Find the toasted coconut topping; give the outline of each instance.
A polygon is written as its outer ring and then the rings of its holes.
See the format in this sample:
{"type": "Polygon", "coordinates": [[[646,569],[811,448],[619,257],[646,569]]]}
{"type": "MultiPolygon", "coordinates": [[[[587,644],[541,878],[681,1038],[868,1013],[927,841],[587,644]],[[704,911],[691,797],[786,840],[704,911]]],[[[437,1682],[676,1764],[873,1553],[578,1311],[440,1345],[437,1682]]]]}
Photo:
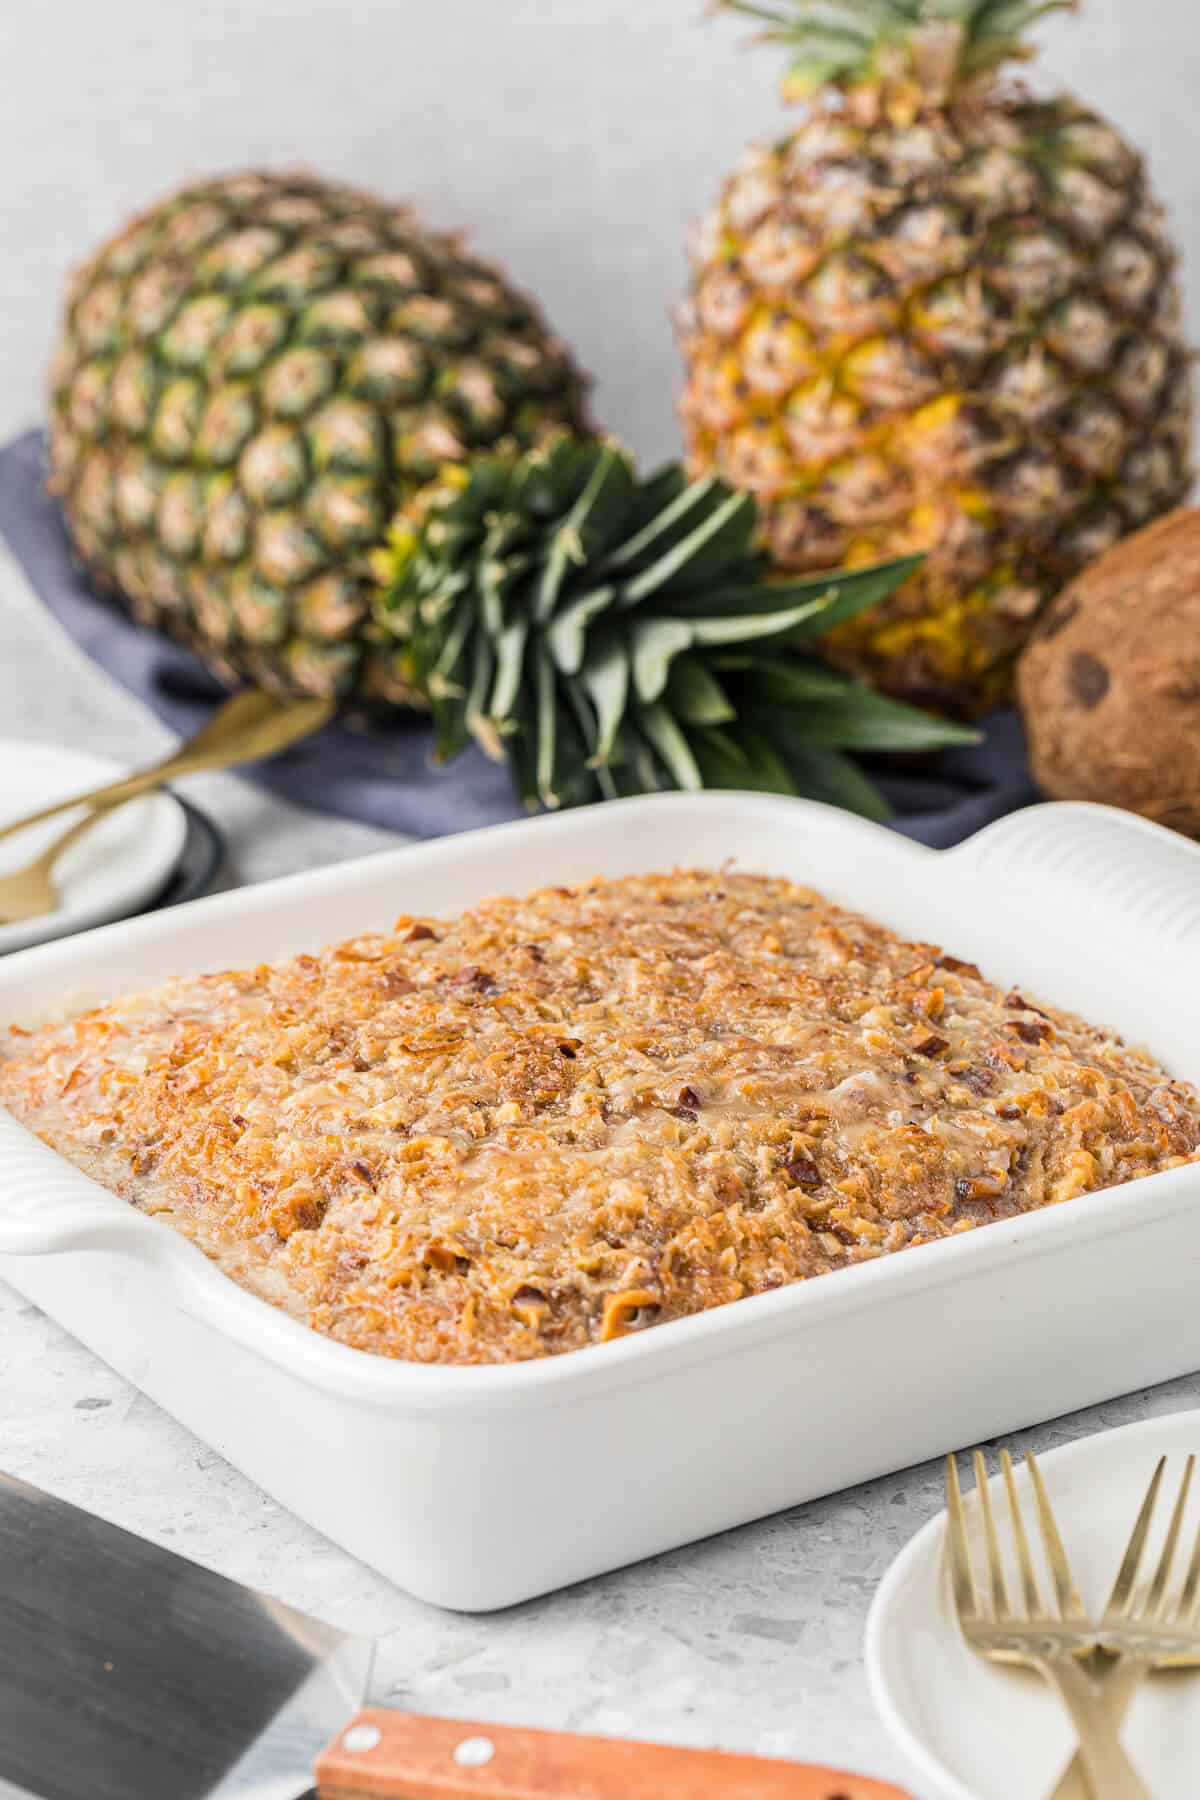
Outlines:
{"type": "Polygon", "coordinates": [[[495,1363],[563,1352],[1134,1179],[1197,1157],[1200,1105],[1196,1092],[1111,1033],[989,982],[972,963],[897,935],[783,879],[701,870],[545,889],[523,899],[495,898],[451,921],[400,918],[391,936],[365,936],[281,963],[181,980],[31,1033],[14,1028],[0,1053],[0,1100],[52,1147],[140,1208],[187,1234],[236,1281],[346,1345],[418,1362],[495,1363]]]}

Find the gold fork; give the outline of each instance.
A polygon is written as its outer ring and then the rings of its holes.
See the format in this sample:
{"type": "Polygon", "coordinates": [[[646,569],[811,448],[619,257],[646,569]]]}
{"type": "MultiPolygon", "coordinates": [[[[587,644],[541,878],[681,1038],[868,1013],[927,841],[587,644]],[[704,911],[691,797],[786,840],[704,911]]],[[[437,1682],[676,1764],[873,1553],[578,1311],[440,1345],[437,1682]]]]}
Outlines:
{"type": "Polygon", "coordinates": [[[54,839],[43,853],[23,868],[6,877],[0,877],[0,925],[14,924],[41,917],[57,909],[58,903],[57,887],[53,879],[53,870],[62,854],[113,809],[105,805],[90,811],[54,839]]]}
{"type": "Polygon", "coordinates": [[[52,804],[0,828],[0,840],[82,805],[90,809],[26,866],[0,879],[0,923],[13,923],[43,916],[59,904],[52,872],[60,856],[101,817],[132,798],[155,789],[180,776],[266,758],[315,731],[332,715],[332,702],[314,699],[286,701],[251,689],[232,696],[190,741],[151,768],[52,804]]]}
{"type": "MultiPolygon", "coordinates": [[[[1158,1562],[1147,1588],[1139,1590],[1137,1583],[1167,1461],[1160,1457],[1141,1506],[1098,1630],[1099,1654],[1108,1661],[1108,1673],[1103,1676],[1104,1692],[1118,1722],[1123,1718],[1139,1685],[1152,1673],[1160,1669],[1200,1667],[1200,1527],[1196,1532],[1190,1562],[1173,1605],[1167,1594],[1197,1460],[1194,1455],[1187,1458],[1158,1562]]],[[[1084,1774],[1075,1757],[1051,1796],[1051,1800],[1089,1800],[1084,1774]]]]}
{"type": "Polygon", "coordinates": [[[982,1521],[987,1567],[987,1591],[981,1596],[976,1587],[956,1460],[952,1455],[946,1460],[947,1542],[954,1599],[961,1627],[969,1645],[990,1661],[1033,1668],[1053,1687],[1068,1710],[1079,1741],[1079,1755],[1093,1800],[1150,1800],[1150,1796],[1119,1741],[1118,1726],[1102,1686],[1092,1681],[1086,1663],[1098,1641],[1075,1587],[1036,1459],[1030,1454],[1025,1463],[1034,1492],[1040,1533],[1054,1588],[1056,1609],[1052,1611],[1043,1601],[1016,1490],[1012,1461],[1007,1450],[1001,1452],[1001,1467],[1008,1503],[1024,1608],[1019,1613],[1011,1606],[983,1454],[974,1452],[976,1489],[982,1521]]]}

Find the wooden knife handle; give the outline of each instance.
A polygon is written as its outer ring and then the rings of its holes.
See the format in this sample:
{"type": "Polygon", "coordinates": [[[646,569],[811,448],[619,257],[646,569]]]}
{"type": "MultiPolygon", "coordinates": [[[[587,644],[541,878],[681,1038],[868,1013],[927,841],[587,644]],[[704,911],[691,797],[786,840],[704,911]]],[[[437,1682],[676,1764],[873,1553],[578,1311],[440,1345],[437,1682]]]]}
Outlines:
{"type": "Polygon", "coordinates": [[[750,1756],[422,1717],[379,1708],[363,1710],[322,1755],[316,1769],[318,1800],[912,1800],[895,1787],[873,1780],[812,1766],[750,1756]]]}

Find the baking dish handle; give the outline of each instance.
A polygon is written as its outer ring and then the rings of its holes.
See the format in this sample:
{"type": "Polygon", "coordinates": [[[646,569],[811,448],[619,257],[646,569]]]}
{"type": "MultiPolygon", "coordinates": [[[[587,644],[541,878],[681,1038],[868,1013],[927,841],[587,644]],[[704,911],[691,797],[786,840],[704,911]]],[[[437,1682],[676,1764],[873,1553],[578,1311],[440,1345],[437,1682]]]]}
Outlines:
{"type": "Polygon", "coordinates": [[[70,1251],[110,1248],[124,1235],[134,1232],[145,1233],[145,1219],[141,1214],[123,1204],[119,1207],[85,1203],[51,1209],[47,1212],[29,1212],[7,1217],[0,1211],[0,1257],[41,1255],[70,1251]]]}
{"type": "Polygon", "coordinates": [[[44,1256],[62,1251],[112,1248],[133,1234],[147,1234],[147,1216],[71,1165],[0,1108],[0,1148],[4,1178],[0,1193],[0,1256],[44,1256]]]}
{"type": "Polygon", "coordinates": [[[1086,914],[1120,920],[1157,948],[1177,946],[1200,935],[1200,846],[1164,827],[1115,808],[1087,803],[1063,802],[1035,805],[999,820],[945,853],[962,867],[998,885],[1061,895],[1072,919],[1086,914]]]}

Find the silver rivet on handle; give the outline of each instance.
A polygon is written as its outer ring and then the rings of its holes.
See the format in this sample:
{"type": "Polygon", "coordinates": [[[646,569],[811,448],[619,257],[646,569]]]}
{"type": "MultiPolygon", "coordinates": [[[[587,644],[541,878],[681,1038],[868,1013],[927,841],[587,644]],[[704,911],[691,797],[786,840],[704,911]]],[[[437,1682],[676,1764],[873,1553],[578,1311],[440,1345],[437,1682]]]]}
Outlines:
{"type": "Polygon", "coordinates": [[[342,1748],[348,1752],[361,1753],[369,1751],[377,1747],[382,1737],[381,1729],[372,1724],[361,1724],[353,1726],[344,1733],[342,1740],[342,1748]]]}
{"type": "Polygon", "coordinates": [[[477,1736],[462,1740],[453,1750],[453,1760],[458,1766],[472,1768],[486,1766],[495,1756],[495,1745],[488,1737],[477,1736]]]}

